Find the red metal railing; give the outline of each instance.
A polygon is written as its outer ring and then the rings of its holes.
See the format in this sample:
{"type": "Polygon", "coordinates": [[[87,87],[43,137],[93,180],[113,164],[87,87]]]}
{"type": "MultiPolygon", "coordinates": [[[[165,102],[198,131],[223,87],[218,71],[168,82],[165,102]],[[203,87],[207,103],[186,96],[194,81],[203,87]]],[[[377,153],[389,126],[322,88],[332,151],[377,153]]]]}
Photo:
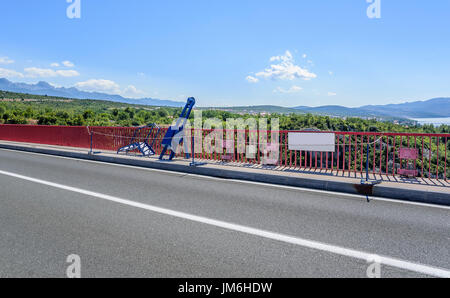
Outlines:
{"type": "MultiPolygon", "coordinates": [[[[365,173],[367,158],[369,158],[369,173],[386,176],[396,176],[401,168],[407,168],[415,170],[418,177],[442,179],[448,180],[450,176],[450,146],[449,142],[450,134],[389,133],[335,132],[336,138],[336,145],[335,152],[290,151],[288,147],[288,131],[279,131],[279,156],[277,166],[301,171],[345,173],[365,173]],[[412,148],[417,150],[417,159],[409,161],[400,159],[400,152],[401,148],[412,148]],[[369,143],[369,151],[366,150],[369,143]]],[[[114,151],[130,142],[135,130],[134,128],[112,127],[71,127],[49,126],[11,125],[0,125],[0,140],[85,148],[89,148],[92,134],[93,149],[114,151]]],[[[230,153],[232,162],[255,164],[261,164],[266,153],[264,149],[267,145],[260,142],[260,136],[258,131],[225,131],[221,132],[223,141],[230,137],[235,141],[230,153]],[[248,156],[241,146],[251,145],[256,135],[255,151],[252,156],[248,156]]],[[[204,148],[194,154],[199,159],[221,161],[225,153],[214,151],[208,151],[204,148]]],[[[213,130],[196,130],[193,134],[195,143],[204,143],[206,137],[213,133],[213,130]]],[[[167,129],[163,128],[158,137],[155,147],[157,153],[161,152],[161,141],[167,129]]],[[[267,132],[270,144],[271,132],[267,132]]],[[[154,133],[149,138],[155,138],[154,133]]]]}
{"type": "Polygon", "coordinates": [[[90,144],[90,139],[88,131],[86,127],[72,127],[50,126],[20,125],[0,125],[0,140],[41,144],[76,147],[85,148],[89,148],[90,144]]]}
{"type": "Polygon", "coordinates": [[[335,171],[345,173],[365,173],[367,157],[369,160],[369,173],[390,176],[397,176],[399,168],[409,168],[416,171],[416,177],[436,178],[446,180],[450,178],[450,172],[448,152],[450,151],[450,146],[449,142],[450,134],[392,133],[339,132],[334,132],[336,136],[336,147],[335,152],[328,153],[324,152],[306,152],[290,151],[286,146],[289,131],[281,131],[280,136],[280,149],[285,153],[281,155],[280,166],[296,169],[304,169],[328,171],[335,171]],[[402,160],[399,153],[402,148],[411,148],[417,150],[417,160],[402,160]],[[366,148],[369,143],[369,149],[366,148]]]}

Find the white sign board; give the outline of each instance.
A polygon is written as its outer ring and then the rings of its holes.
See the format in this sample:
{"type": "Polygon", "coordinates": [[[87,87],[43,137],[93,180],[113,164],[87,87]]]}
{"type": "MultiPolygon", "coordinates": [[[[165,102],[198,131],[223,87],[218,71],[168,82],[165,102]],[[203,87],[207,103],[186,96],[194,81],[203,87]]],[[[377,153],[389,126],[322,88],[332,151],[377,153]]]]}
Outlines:
{"type": "Polygon", "coordinates": [[[328,152],[335,152],[335,143],[336,141],[335,134],[331,133],[295,133],[293,132],[288,134],[289,150],[296,151],[305,151],[328,152]]]}

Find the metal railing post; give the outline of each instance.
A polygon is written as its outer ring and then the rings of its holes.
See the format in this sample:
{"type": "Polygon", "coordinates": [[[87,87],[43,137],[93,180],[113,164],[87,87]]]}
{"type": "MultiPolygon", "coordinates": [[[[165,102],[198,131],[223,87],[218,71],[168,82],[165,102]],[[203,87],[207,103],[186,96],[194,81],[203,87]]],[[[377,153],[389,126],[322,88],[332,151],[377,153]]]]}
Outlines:
{"type": "Polygon", "coordinates": [[[89,128],[89,126],[87,126],[87,130],[89,134],[90,138],[90,148],[89,155],[93,155],[93,135],[89,128]]]}
{"type": "Polygon", "coordinates": [[[370,146],[368,141],[367,146],[367,153],[366,168],[366,182],[370,181],[369,180],[369,162],[370,150],[370,146]]]}

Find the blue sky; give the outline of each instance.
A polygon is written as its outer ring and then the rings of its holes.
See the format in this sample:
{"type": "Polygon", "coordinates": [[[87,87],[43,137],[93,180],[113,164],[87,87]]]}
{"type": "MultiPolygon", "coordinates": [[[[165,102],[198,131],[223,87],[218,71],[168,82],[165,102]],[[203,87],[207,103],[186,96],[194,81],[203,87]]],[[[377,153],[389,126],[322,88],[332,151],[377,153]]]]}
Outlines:
{"type": "Polygon", "coordinates": [[[201,106],[219,106],[267,104],[288,106],[336,104],[350,106],[391,103],[428,99],[433,97],[450,96],[450,1],[381,0],[381,19],[369,19],[366,12],[370,4],[363,0],[226,0],[175,0],[169,1],[137,0],[127,1],[105,0],[81,0],[81,19],[69,19],[66,14],[67,0],[6,0],[0,2],[2,37],[0,43],[0,75],[13,81],[28,82],[48,81],[54,85],[122,94],[126,96],[182,100],[189,96],[195,96],[201,106]]]}

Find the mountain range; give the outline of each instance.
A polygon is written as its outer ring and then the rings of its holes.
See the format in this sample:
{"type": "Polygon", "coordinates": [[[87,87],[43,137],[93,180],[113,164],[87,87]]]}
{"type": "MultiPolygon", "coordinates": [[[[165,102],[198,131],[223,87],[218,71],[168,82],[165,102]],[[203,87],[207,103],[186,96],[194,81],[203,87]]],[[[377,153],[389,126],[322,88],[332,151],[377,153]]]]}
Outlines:
{"type": "Polygon", "coordinates": [[[143,105],[177,107],[183,107],[185,103],[176,101],[147,98],[136,99],[126,98],[119,95],[114,95],[97,92],[90,92],[82,91],[74,87],[69,88],[61,87],[55,87],[46,82],[41,81],[36,84],[19,83],[15,83],[3,78],[0,78],[0,90],[12,92],[23,93],[38,95],[42,95],[80,99],[109,100],[109,101],[143,105]]]}
{"type": "MultiPolygon", "coordinates": [[[[218,108],[203,108],[206,109],[215,109],[246,113],[280,113],[285,114],[294,113],[303,114],[308,113],[320,115],[325,115],[337,117],[355,117],[370,118],[393,119],[436,118],[441,118],[450,117],[450,98],[436,98],[424,101],[409,102],[400,104],[376,105],[370,105],[354,108],[350,108],[338,105],[334,105],[315,107],[302,106],[292,107],[284,107],[272,105],[218,108]]],[[[36,84],[16,83],[0,78],[0,90],[21,93],[62,97],[78,99],[83,99],[106,100],[131,104],[156,106],[183,107],[186,103],[169,100],[164,100],[149,98],[136,99],[126,98],[119,95],[114,95],[97,92],[90,92],[82,91],[74,87],[69,88],[61,87],[55,87],[46,82],[40,82],[36,84]]]]}
{"type": "Polygon", "coordinates": [[[399,119],[432,118],[443,118],[450,117],[450,98],[436,98],[428,100],[400,104],[378,105],[372,105],[352,108],[336,105],[321,106],[317,107],[299,106],[290,108],[271,105],[225,107],[215,108],[211,107],[205,109],[218,109],[231,112],[256,114],[260,113],[299,114],[306,114],[306,113],[336,117],[349,117],[372,118],[384,119],[388,120],[399,119]]]}
{"type": "Polygon", "coordinates": [[[303,106],[295,107],[298,110],[309,113],[334,116],[347,116],[362,117],[405,118],[413,119],[416,118],[441,118],[450,117],[450,98],[436,98],[423,101],[410,102],[399,104],[377,105],[369,105],[356,108],[349,108],[341,106],[332,106],[310,107],[303,106]]]}

